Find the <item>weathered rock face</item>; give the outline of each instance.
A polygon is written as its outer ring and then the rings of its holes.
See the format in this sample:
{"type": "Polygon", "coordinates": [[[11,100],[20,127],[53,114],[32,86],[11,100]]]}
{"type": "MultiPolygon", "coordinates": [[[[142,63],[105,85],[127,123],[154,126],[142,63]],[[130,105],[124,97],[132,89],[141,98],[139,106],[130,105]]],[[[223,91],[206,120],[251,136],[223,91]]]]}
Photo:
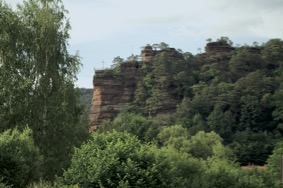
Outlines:
{"type": "Polygon", "coordinates": [[[205,48],[206,53],[208,54],[212,54],[221,53],[230,52],[234,50],[235,49],[228,44],[224,42],[220,41],[218,42],[213,42],[207,43],[206,47],[205,48]]]}
{"type": "MultiPolygon", "coordinates": [[[[184,59],[182,55],[173,48],[169,48],[158,51],[152,50],[151,46],[146,46],[142,52],[142,62],[126,62],[122,63],[118,72],[113,70],[96,70],[93,79],[93,83],[94,89],[91,109],[90,112],[91,130],[96,130],[100,124],[103,120],[114,119],[127,105],[135,100],[135,96],[136,86],[139,79],[141,63],[142,65],[144,63],[148,65],[151,64],[154,57],[159,54],[166,52],[167,56],[167,59],[173,62],[184,59]]],[[[173,113],[176,109],[176,102],[170,96],[170,91],[159,94],[159,98],[162,100],[162,104],[159,104],[160,108],[158,110],[154,111],[149,110],[148,114],[155,116],[164,114],[173,113]]]]}
{"type": "Polygon", "coordinates": [[[91,130],[97,130],[98,126],[103,120],[112,119],[131,102],[133,101],[134,97],[134,93],[136,85],[136,78],[139,62],[126,62],[121,65],[121,74],[112,72],[114,71],[104,70],[96,70],[93,80],[94,89],[93,96],[92,104],[90,112],[91,130]]]}
{"type": "Polygon", "coordinates": [[[149,62],[153,59],[156,54],[156,51],[153,50],[151,46],[146,46],[142,51],[141,55],[142,57],[142,61],[145,62],[149,62]]]}

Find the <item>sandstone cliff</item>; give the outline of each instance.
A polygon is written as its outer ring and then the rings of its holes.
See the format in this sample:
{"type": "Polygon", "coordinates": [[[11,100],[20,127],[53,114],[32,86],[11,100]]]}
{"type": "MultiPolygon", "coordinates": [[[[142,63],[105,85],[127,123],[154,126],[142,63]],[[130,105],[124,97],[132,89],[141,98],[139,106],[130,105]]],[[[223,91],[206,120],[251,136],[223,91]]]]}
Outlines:
{"type": "Polygon", "coordinates": [[[117,116],[118,113],[128,104],[133,101],[136,82],[136,76],[138,68],[139,62],[124,62],[120,68],[119,73],[116,73],[111,70],[96,70],[93,79],[93,83],[94,89],[91,109],[90,111],[91,129],[93,130],[97,129],[98,126],[103,120],[112,119],[117,116]]]}
{"type": "Polygon", "coordinates": [[[210,55],[211,54],[221,53],[225,53],[228,52],[228,53],[234,50],[235,49],[228,44],[228,43],[220,41],[216,42],[211,42],[207,43],[206,47],[205,48],[206,53],[210,55]]]}
{"type": "MultiPolygon", "coordinates": [[[[173,48],[168,48],[157,51],[158,50],[153,50],[151,46],[146,46],[142,51],[141,55],[142,59],[141,61],[129,62],[123,62],[120,66],[115,69],[103,70],[96,70],[93,79],[93,83],[94,89],[91,109],[90,111],[91,129],[95,131],[103,120],[113,119],[129,104],[135,101],[136,88],[138,83],[143,82],[141,66],[145,64],[150,67],[154,67],[155,57],[166,53],[166,61],[171,63],[185,61],[183,55],[173,48]]],[[[166,80],[172,80],[172,83],[165,82],[168,84],[168,88],[165,88],[155,95],[156,100],[152,102],[151,106],[147,106],[145,114],[152,116],[174,113],[176,109],[177,101],[172,98],[172,92],[178,83],[174,83],[171,78],[166,80]]],[[[207,44],[206,51],[203,55],[208,56],[212,54],[231,52],[235,49],[226,43],[220,42],[212,42],[207,44]]],[[[182,70],[177,70],[179,65],[168,66],[177,71],[168,72],[168,75],[173,75],[183,73],[182,67],[178,68],[182,70]]],[[[162,74],[160,78],[164,79],[165,78],[162,74]]],[[[159,71],[154,73],[156,77],[159,71]]]]}
{"type": "MultiPolygon", "coordinates": [[[[146,46],[142,51],[142,61],[137,62],[124,62],[115,70],[96,70],[93,79],[93,85],[94,87],[92,103],[90,111],[91,130],[96,130],[101,122],[104,120],[113,119],[130,103],[134,101],[135,97],[135,91],[137,83],[139,79],[140,67],[144,64],[151,65],[153,59],[156,55],[161,53],[165,51],[168,53],[168,59],[172,60],[177,59],[184,59],[174,48],[169,48],[165,50],[161,50],[159,51],[153,50],[151,46],[146,46]]],[[[157,113],[160,114],[165,114],[174,111],[176,107],[176,103],[172,102],[167,93],[162,93],[164,100],[164,109],[159,110],[157,113]]],[[[156,114],[149,114],[151,115],[157,115],[156,114]]]]}

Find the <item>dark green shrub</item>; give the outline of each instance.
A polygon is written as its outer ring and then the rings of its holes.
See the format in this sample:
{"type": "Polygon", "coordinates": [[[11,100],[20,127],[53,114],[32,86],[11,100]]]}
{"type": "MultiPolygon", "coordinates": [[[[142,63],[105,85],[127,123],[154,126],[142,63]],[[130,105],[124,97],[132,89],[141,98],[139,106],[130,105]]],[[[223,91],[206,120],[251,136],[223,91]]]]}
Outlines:
{"type": "Polygon", "coordinates": [[[199,172],[200,166],[196,159],[189,158],[187,154],[180,154],[175,152],[175,150],[165,149],[161,150],[153,146],[147,144],[143,144],[134,136],[125,132],[124,133],[115,131],[101,134],[95,133],[90,141],[83,145],[80,149],[76,149],[73,157],[71,166],[64,174],[64,178],[67,184],[72,185],[77,184],[81,187],[163,187],[187,187],[190,181],[192,181],[193,175],[199,172]]]}
{"type": "Polygon", "coordinates": [[[8,130],[0,134],[0,179],[2,179],[2,182],[8,185],[12,185],[14,187],[25,187],[31,182],[38,179],[40,174],[40,170],[39,168],[42,161],[42,157],[40,155],[39,149],[35,145],[32,137],[32,133],[31,129],[27,128],[21,132],[17,129],[12,130],[8,130]]]}

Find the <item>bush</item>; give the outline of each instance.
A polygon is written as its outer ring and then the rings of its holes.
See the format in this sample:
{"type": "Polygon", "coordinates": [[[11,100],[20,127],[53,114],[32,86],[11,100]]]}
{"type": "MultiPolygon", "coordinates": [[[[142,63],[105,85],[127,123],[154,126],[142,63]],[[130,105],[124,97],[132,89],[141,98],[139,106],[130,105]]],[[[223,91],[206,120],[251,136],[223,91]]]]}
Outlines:
{"type": "Polygon", "coordinates": [[[159,132],[159,127],[158,125],[153,123],[151,120],[146,118],[141,115],[132,113],[123,112],[118,115],[113,121],[104,121],[99,127],[98,132],[101,133],[109,131],[114,129],[119,132],[123,132],[125,131],[136,136],[140,140],[144,142],[152,142],[159,132]]]}
{"type": "Polygon", "coordinates": [[[141,144],[137,137],[125,132],[125,133],[113,131],[111,132],[100,134],[94,133],[92,139],[81,147],[80,149],[76,149],[72,161],[71,167],[64,173],[64,177],[67,184],[72,185],[77,184],[81,187],[163,187],[186,187],[193,176],[188,175],[198,173],[200,168],[195,159],[189,160],[188,155],[175,153],[175,150],[160,150],[153,146],[146,144],[141,144]]]}
{"type": "MultiPolygon", "coordinates": [[[[28,188],[79,188],[79,186],[77,185],[73,185],[71,186],[65,185],[62,179],[62,178],[57,177],[53,183],[46,181],[41,180],[38,182],[33,183],[28,186],[28,188]]],[[[1,185],[0,187],[1,188],[1,185]]]]}
{"type": "Polygon", "coordinates": [[[0,188],[11,188],[11,187],[5,184],[0,182],[0,188]]]}
{"type": "Polygon", "coordinates": [[[238,186],[239,177],[238,176],[239,168],[238,168],[232,163],[226,160],[214,158],[210,158],[204,161],[203,161],[205,168],[205,170],[201,177],[200,175],[199,187],[219,188],[236,187],[238,186]]]}
{"type": "Polygon", "coordinates": [[[35,145],[32,137],[32,133],[31,129],[27,128],[21,132],[17,129],[12,130],[8,130],[4,132],[0,135],[0,178],[4,184],[8,185],[12,185],[14,187],[25,187],[31,182],[38,179],[40,174],[40,165],[42,161],[42,157],[40,155],[39,149],[35,145]]]}
{"type": "Polygon", "coordinates": [[[164,127],[157,136],[157,142],[159,146],[169,147],[173,147],[175,149],[180,152],[188,152],[189,142],[190,136],[188,131],[189,130],[179,125],[174,125],[176,126],[164,127]]]}
{"type": "Polygon", "coordinates": [[[282,183],[280,183],[281,175],[280,176],[281,170],[281,164],[283,149],[283,143],[282,141],[278,141],[280,142],[277,142],[273,150],[272,155],[270,155],[267,161],[268,172],[271,177],[272,181],[275,182],[276,186],[278,186],[282,183]]]}

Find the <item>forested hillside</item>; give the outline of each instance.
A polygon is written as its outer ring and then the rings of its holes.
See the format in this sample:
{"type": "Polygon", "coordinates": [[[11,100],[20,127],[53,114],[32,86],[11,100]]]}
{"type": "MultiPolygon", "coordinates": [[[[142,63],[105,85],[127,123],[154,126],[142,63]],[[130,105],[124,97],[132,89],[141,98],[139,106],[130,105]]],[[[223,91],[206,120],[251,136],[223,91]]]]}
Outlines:
{"type": "MultiPolygon", "coordinates": [[[[134,54],[125,62],[116,56],[113,68],[101,71],[109,79],[101,85],[108,85],[108,92],[113,90],[111,79],[115,79],[115,89],[121,86],[127,88],[123,96],[129,97],[120,99],[120,95],[114,95],[119,101],[127,101],[127,103],[102,109],[115,111],[115,118],[101,121],[97,130],[93,133],[89,133],[88,111],[91,101],[92,89],[77,89],[74,84],[81,62],[78,54],[73,55],[68,52],[68,45],[70,25],[62,1],[38,0],[26,0],[14,10],[4,2],[0,1],[0,188],[23,187],[36,188],[60,188],[69,187],[73,188],[110,187],[159,187],[225,188],[229,187],[260,188],[281,187],[280,178],[280,161],[283,151],[282,101],[283,93],[282,79],[283,43],[282,39],[272,39],[263,44],[236,46],[226,37],[221,37],[214,42],[209,41],[205,48],[205,52],[196,55],[171,48],[165,42],[144,47],[151,53],[139,62],[134,54]],[[250,164],[261,165],[261,168],[248,169],[241,166],[250,164]],[[130,75],[124,70],[135,70],[130,75]],[[132,83],[125,83],[125,79],[132,83]]],[[[97,102],[102,104],[106,98],[100,98],[97,102]]],[[[113,95],[108,95],[106,99],[112,101],[113,95]]],[[[101,90],[92,96],[102,95],[101,90]]]]}
{"type": "MultiPolygon", "coordinates": [[[[222,37],[213,42],[208,42],[205,48],[205,52],[194,55],[188,52],[177,51],[164,43],[152,46],[148,45],[144,48],[153,50],[149,54],[156,54],[147,61],[139,62],[137,81],[133,100],[128,107],[128,112],[139,114],[158,122],[158,124],[167,126],[180,125],[185,128],[193,135],[200,131],[208,132],[213,131],[220,135],[226,145],[230,147],[236,155],[237,161],[242,165],[254,164],[259,165],[264,165],[276,142],[282,138],[282,79],[283,41],[279,39],[272,39],[261,45],[256,43],[252,46],[245,45],[234,47],[228,37],[222,37]]],[[[109,74],[115,75],[115,79],[121,79],[121,82],[127,82],[127,72],[123,72],[123,61],[119,66],[115,66],[109,74]]],[[[127,67],[130,62],[126,60],[127,67]]]]}
{"type": "MultiPolygon", "coordinates": [[[[180,172],[172,172],[175,178],[182,178],[182,186],[169,178],[160,181],[164,182],[168,181],[168,187],[238,187],[277,187],[280,173],[280,157],[282,153],[282,95],[282,75],[283,41],[279,39],[272,39],[261,45],[254,43],[254,45],[233,46],[228,37],[220,37],[217,41],[208,43],[205,48],[205,52],[194,55],[188,52],[177,51],[164,43],[152,46],[148,45],[144,48],[154,50],[144,60],[139,62],[135,60],[116,62],[114,57],[115,66],[105,72],[108,79],[112,78],[127,83],[128,72],[122,72],[133,63],[136,68],[138,62],[134,99],[128,104],[127,108],[112,120],[105,121],[100,124],[94,139],[88,146],[95,144],[95,140],[102,134],[106,137],[112,134],[116,137],[116,131],[121,132],[125,131],[136,136],[141,143],[151,143],[156,146],[155,154],[163,150],[165,158],[170,156],[170,152],[175,152],[177,159],[183,157],[178,155],[189,155],[185,160],[197,159],[196,163],[189,161],[183,163],[189,166],[192,179],[182,175],[188,173],[188,169],[179,167],[180,172]],[[240,170],[239,167],[246,165],[259,166],[264,164],[263,170],[240,170]],[[115,130],[113,134],[108,132],[115,130]],[[205,168],[199,171],[193,170],[205,168]]],[[[137,166],[131,168],[141,170],[140,162],[135,160],[143,157],[133,157],[125,147],[121,152],[124,154],[114,153],[123,161],[123,155],[129,156],[137,166]]],[[[87,148],[82,148],[76,155],[81,157],[74,159],[76,163],[70,169],[76,169],[78,164],[86,165],[85,161],[80,160],[87,148]]],[[[121,148],[129,142],[125,141],[107,149],[107,153],[112,153],[114,148],[121,148]]],[[[79,182],[70,175],[78,176],[71,170],[66,173],[70,182],[79,182]]],[[[99,163],[95,172],[102,179],[106,178],[101,174],[101,167],[99,163]]],[[[170,158],[169,161],[173,160],[178,167],[180,160],[170,158]]],[[[100,154],[94,154],[104,163],[108,161],[100,158],[100,154]]],[[[95,181],[86,178],[87,185],[95,181]]],[[[169,162],[165,168],[174,169],[169,162]]],[[[130,173],[125,166],[123,173],[130,173]]],[[[119,165],[131,165],[126,161],[119,165]]],[[[134,183],[121,181],[126,184],[137,185],[134,183]]],[[[103,78],[99,75],[98,85],[103,78]]],[[[107,141],[111,146],[112,138],[107,141]]],[[[100,146],[95,146],[100,153],[100,146]]],[[[83,176],[88,176],[82,172],[83,176]]],[[[155,163],[159,164],[158,159],[155,163]]]]}
{"type": "Polygon", "coordinates": [[[93,94],[93,89],[83,88],[78,88],[79,96],[79,103],[82,108],[83,108],[83,112],[81,116],[81,118],[83,121],[87,121],[89,125],[89,113],[91,106],[93,94]]]}

